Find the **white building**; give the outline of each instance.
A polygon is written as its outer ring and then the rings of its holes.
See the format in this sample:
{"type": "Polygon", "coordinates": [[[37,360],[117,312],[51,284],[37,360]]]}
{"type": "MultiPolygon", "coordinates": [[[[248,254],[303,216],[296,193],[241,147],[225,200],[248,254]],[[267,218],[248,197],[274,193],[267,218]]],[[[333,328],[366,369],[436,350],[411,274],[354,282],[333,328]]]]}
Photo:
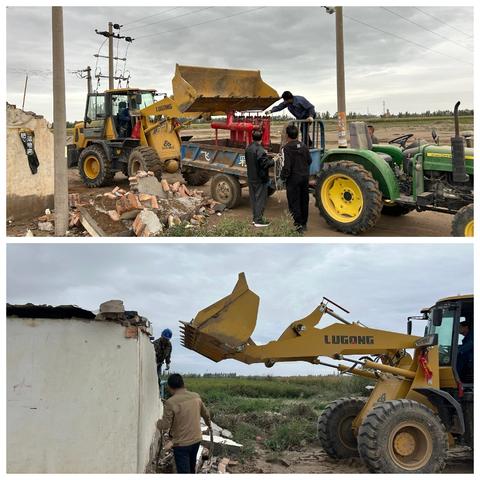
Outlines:
{"type": "Polygon", "coordinates": [[[156,423],[163,411],[159,393],[154,350],[149,338],[150,326],[149,321],[133,312],[123,312],[123,304],[108,302],[102,305],[98,315],[74,306],[37,306],[29,304],[21,306],[7,305],[7,473],[141,473],[149,470],[149,465],[155,455],[158,438],[156,423]]]}

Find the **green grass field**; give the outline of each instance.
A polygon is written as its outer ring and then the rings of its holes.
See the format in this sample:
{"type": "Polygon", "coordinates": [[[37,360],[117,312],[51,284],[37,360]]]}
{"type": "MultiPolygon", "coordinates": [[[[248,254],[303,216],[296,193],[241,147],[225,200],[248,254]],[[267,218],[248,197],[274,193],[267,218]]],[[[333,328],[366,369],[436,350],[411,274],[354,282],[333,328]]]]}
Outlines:
{"type": "Polygon", "coordinates": [[[259,445],[270,451],[273,456],[285,450],[293,450],[316,442],[316,424],[319,415],[329,402],[345,396],[365,396],[367,382],[364,378],[333,375],[329,376],[265,377],[200,377],[184,375],[187,388],[200,394],[205,404],[211,413],[214,422],[232,432],[234,440],[244,445],[239,460],[248,460],[255,452],[255,447],[259,445]]]}

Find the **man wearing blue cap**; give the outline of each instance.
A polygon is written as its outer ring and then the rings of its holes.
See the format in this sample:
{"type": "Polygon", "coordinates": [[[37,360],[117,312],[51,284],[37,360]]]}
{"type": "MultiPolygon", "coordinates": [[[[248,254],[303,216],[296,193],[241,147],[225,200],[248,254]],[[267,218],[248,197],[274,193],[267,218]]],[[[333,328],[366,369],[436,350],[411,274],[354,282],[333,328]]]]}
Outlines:
{"type": "Polygon", "coordinates": [[[172,331],[168,328],[163,330],[160,337],[156,339],[153,343],[155,351],[156,356],[157,370],[158,376],[160,377],[163,363],[165,362],[166,366],[165,370],[169,371],[171,359],[172,345],[170,340],[172,337],[172,331]]]}

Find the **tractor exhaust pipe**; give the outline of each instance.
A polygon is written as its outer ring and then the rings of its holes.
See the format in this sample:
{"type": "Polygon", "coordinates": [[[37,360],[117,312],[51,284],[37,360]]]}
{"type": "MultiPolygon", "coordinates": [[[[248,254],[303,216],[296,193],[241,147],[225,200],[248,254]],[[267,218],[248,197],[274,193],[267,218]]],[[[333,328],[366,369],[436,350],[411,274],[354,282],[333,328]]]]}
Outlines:
{"type": "Polygon", "coordinates": [[[459,100],[455,105],[454,110],[455,132],[455,136],[451,138],[452,164],[453,182],[456,184],[463,184],[468,181],[468,177],[466,173],[465,160],[465,141],[464,137],[460,136],[459,125],[458,111],[460,104],[459,100]]]}

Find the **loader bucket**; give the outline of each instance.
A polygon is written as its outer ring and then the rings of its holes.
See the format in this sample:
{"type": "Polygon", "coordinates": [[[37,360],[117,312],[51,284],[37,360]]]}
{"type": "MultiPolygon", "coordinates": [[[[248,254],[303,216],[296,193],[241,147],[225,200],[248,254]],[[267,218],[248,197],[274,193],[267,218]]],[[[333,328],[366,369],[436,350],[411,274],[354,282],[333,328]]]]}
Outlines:
{"type": "Polygon", "coordinates": [[[279,99],[278,92],[263,81],[259,71],[189,66],[177,65],[175,75],[172,81],[174,99],[183,112],[200,112],[218,114],[232,111],[263,110],[279,99]]]}
{"type": "Polygon", "coordinates": [[[197,315],[191,322],[181,322],[182,344],[186,347],[199,353],[216,362],[226,358],[244,344],[250,341],[250,337],[255,328],[259,303],[259,297],[248,288],[244,273],[240,273],[237,283],[231,294],[202,310],[197,315]]]}

